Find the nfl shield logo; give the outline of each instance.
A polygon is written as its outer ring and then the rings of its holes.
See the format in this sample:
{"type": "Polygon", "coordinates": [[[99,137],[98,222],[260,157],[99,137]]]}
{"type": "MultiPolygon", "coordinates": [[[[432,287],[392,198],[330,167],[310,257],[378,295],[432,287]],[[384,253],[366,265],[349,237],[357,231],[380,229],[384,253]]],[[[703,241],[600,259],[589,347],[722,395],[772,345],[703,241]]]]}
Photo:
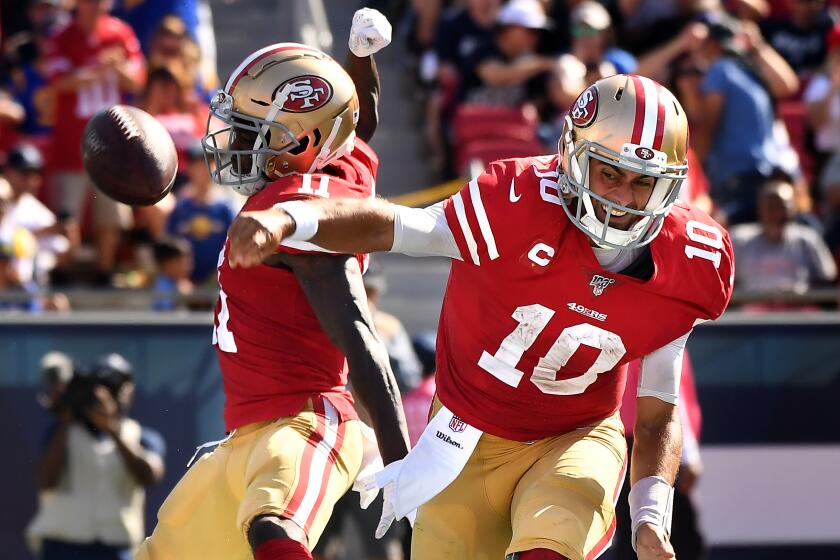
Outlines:
{"type": "Polygon", "coordinates": [[[616,281],[614,279],[595,274],[593,277],[589,285],[593,287],[593,292],[595,296],[601,296],[604,290],[616,281]]]}
{"type": "Polygon", "coordinates": [[[453,416],[449,423],[449,427],[452,431],[457,433],[462,432],[466,429],[467,424],[458,417],[457,416],[453,416]]]}

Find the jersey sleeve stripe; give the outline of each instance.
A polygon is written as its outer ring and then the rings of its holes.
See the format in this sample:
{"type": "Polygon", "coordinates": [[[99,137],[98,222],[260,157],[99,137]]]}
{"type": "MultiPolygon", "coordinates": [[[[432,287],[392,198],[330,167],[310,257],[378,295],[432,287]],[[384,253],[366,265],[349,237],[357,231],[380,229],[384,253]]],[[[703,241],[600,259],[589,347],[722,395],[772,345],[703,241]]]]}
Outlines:
{"type": "Polygon", "coordinates": [[[478,265],[480,264],[477,245],[467,219],[464,203],[460,192],[455,194],[452,198],[458,222],[463,236],[467,244],[473,264],[478,265]]]}
{"type": "Polygon", "coordinates": [[[493,234],[481,197],[477,179],[473,179],[469,184],[470,197],[475,214],[478,221],[479,228],[484,239],[489,257],[491,261],[497,259],[499,255],[493,234]]]}

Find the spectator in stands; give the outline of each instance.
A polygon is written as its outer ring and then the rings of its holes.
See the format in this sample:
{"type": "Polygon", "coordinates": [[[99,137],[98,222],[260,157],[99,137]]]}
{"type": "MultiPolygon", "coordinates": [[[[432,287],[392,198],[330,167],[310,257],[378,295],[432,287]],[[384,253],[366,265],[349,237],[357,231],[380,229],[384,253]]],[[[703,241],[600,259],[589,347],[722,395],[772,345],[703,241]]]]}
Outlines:
{"type": "Polygon", "coordinates": [[[787,0],[790,11],[790,17],[774,19],[765,22],[762,27],[763,33],[769,43],[790,65],[800,77],[807,78],[821,67],[826,57],[827,49],[826,38],[834,23],[825,8],[825,0],[787,0]]]}
{"type": "Polygon", "coordinates": [[[412,337],[412,346],[422,366],[422,379],[419,385],[402,396],[403,408],[405,413],[409,436],[412,447],[416,444],[427,424],[429,413],[436,389],[435,377],[436,365],[436,352],[435,347],[437,334],[433,331],[424,331],[412,337]]]}
{"type": "Polygon", "coordinates": [[[25,111],[24,119],[19,123],[18,132],[22,134],[27,141],[36,142],[42,149],[47,147],[54,115],[54,100],[50,88],[46,87],[47,81],[43,55],[47,41],[66,25],[70,18],[68,10],[62,6],[60,0],[32,0],[27,11],[30,28],[4,40],[7,57],[8,79],[3,87],[25,111]]]}
{"type": "MultiPolygon", "coordinates": [[[[697,66],[695,58],[693,54],[699,51],[708,35],[708,27],[701,22],[693,22],[685,27],[676,37],[662,45],[646,53],[640,57],[637,70],[638,73],[665,84],[669,83],[675,78],[673,71],[678,69],[677,64],[693,64],[698,70],[698,75],[702,77],[703,73],[697,66]]],[[[677,95],[683,105],[686,103],[677,95]]]]}
{"type": "Polygon", "coordinates": [[[0,224],[0,236],[14,247],[12,262],[20,281],[34,290],[45,287],[49,282],[49,274],[56,265],[66,261],[72,247],[78,243],[78,226],[72,218],[58,219],[37,197],[43,182],[44,161],[38,149],[28,144],[22,144],[15,147],[9,152],[4,172],[11,190],[11,196],[0,224]]]}
{"type": "Polygon", "coordinates": [[[785,154],[785,148],[776,137],[774,99],[791,95],[798,90],[798,80],[792,69],[760,36],[754,23],[746,21],[742,24],[724,15],[708,21],[709,34],[703,43],[701,54],[708,67],[702,86],[702,120],[692,139],[695,152],[704,163],[720,218],[733,224],[754,221],[757,192],[761,184],[775,172],[785,154]]]}
{"type": "Polygon", "coordinates": [[[425,136],[430,152],[430,164],[440,172],[451,163],[451,151],[447,150],[445,123],[450,120],[458,98],[462,80],[471,72],[470,64],[477,52],[487,49],[493,40],[493,32],[500,0],[467,0],[465,7],[453,8],[445,13],[437,29],[433,52],[424,58],[421,67],[421,79],[425,82],[436,80],[435,87],[425,102],[425,136]]]}
{"type": "Polygon", "coordinates": [[[117,0],[114,7],[113,14],[130,25],[138,38],[145,53],[150,53],[153,39],[162,21],[171,16],[175,17],[181,21],[186,32],[193,38],[197,38],[199,21],[198,10],[199,0],[117,0]]]}
{"type": "MultiPolygon", "coordinates": [[[[56,93],[56,116],[51,163],[55,171],[51,207],[59,213],[66,212],[78,219],[92,190],[90,181],[83,169],[79,147],[87,120],[97,112],[117,103],[124,102],[130,94],[137,93],[144,77],[144,64],[139,44],[131,28],[119,20],[108,15],[110,0],[78,0],[73,21],[49,42],[46,63],[50,84],[56,93]]],[[[97,284],[110,284],[122,231],[130,227],[131,209],[105,196],[93,196],[94,241],[96,252],[97,284]]]]}
{"type": "Polygon", "coordinates": [[[55,411],[55,419],[49,430],[46,446],[35,468],[39,489],[52,491],[51,499],[43,501],[27,532],[30,539],[39,546],[38,558],[42,560],[65,560],[69,558],[94,558],[104,560],[130,560],[133,548],[144,538],[144,487],[162,480],[164,447],[162,436],[128,417],[128,411],[135,392],[131,365],[119,353],[101,357],[90,372],[75,371],[55,411]]]}
{"type": "Polygon", "coordinates": [[[826,227],[824,238],[830,250],[834,255],[836,263],[840,266],[840,157],[833,157],[823,169],[819,183],[822,201],[822,215],[825,221],[826,227]]]}
{"type": "Polygon", "coordinates": [[[622,47],[639,56],[670,41],[682,31],[684,27],[707,13],[720,10],[720,2],[716,0],[622,0],[617,3],[622,23],[619,32],[619,43],[622,47]]]}
{"type": "MultiPolygon", "coordinates": [[[[0,238],[0,292],[4,296],[0,301],[0,311],[13,310],[34,311],[39,309],[36,300],[28,295],[26,287],[22,285],[12,262],[13,247],[0,238]]],[[[0,197],[0,216],[4,211],[5,201],[0,197]]],[[[0,189],[2,189],[2,183],[0,183],[0,189]]]]}
{"type": "Polygon", "coordinates": [[[195,143],[188,152],[188,162],[186,166],[188,181],[181,189],[177,196],[177,202],[174,210],[168,219],[167,230],[169,234],[186,240],[191,244],[194,263],[191,279],[196,285],[215,281],[218,256],[226,239],[227,231],[231,224],[236,213],[229,198],[216,187],[209,176],[205,163],[203,148],[199,143],[195,143]]]}
{"type": "Polygon", "coordinates": [[[837,267],[825,243],[814,229],[794,222],[795,212],[794,187],[788,180],[775,179],[766,182],[760,190],[758,203],[759,223],[737,225],[730,230],[734,249],[738,257],[736,261],[736,289],[747,292],[772,292],[802,294],[812,287],[837,281],[837,267]]]}
{"type": "Polygon", "coordinates": [[[180,59],[184,43],[189,37],[189,32],[184,20],[175,15],[168,15],[160,19],[153,29],[153,33],[150,38],[147,59],[150,71],[162,67],[168,67],[180,59]]]}
{"type": "Polygon", "coordinates": [[[24,106],[14,98],[7,91],[0,91],[0,130],[16,128],[22,124],[26,117],[26,111],[24,106]]]}
{"type": "Polygon", "coordinates": [[[540,3],[536,0],[512,0],[498,11],[496,22],[497,27],[491,44],[475,52],[469,64],[470,70],[465,73],[460,93],[460,100],[471,103],[491,105],[518,106],[542,93],[545,83],[546,72],[552,71],[556,58],[538,55],[537,50],[541,32],[549,27],[549,22],[540,3]]]}
{"type": "Polygon", "coordinates": [[[188,166],[188,152],[205,133],[207,114],[207,106],[198,102],[194,92],[187,84],[191,84],[192,80],[180,79],[166,67],[159,67],[150,71],[143,94],[141,107],[160,121],[173,138],[178,154],[179,184],[184,180],[183,172],[188,166]]]}
{"type": "Polygon", "coordinates": [[[410,10],[406,28],[407,42],[406,46],[409,54],[416,60],[420,60],[424,55],[432,49],[437,29],[444,3],[442,0],[410,0],[410,10]]]}
{"type": "Polygon", "coordinates": [[[638,63],[632,54],[613,45],[614,36],[610,14],[603,5],[593,0],[585,0],[577,5],[571,12],[571,53],[590,69],[597,69],[598,76],[593,75],[588,78],[588,83],[594,83],[597,79],[618,73],[634,73],[638,63]]]}
{"type": "Polygon", "coordinates": [[[806,104],[808,122],[814,133],[814,146],[816,150],[817,164],[817,169],[821,170],[829,160],[835,157],[840,157],[840,47],[840,33],[834,35],[833,43],[823,68],[822,72],[815,74],[808,83],[803,95],[803,100],[806,104]]]}
{"type": "Polygon", "coordinates": [[[421,365],[412,347],[411,340],[399,319],[393,315],[383,311],[379,307],[380,298],[384,295],[387,289],[387,282],[384,274],[377,261],[372,261],[363,278],[369,306],[377,333],[382,338],[389,356],[393,372],[401,392],[406,392],[418,385],[420,381],[421,365]]]}
{"type": "Polygon", "coordinates": [[[438,26],[434,48],[437,61],[437,78],[440,84],[446,86],[451,83],[455,83],[470,70],[469,63],[476,51],[491,44],[493,39],[493,30],[499,6],[501,0],[468,0],[463,8],[455,8],[445,13],[438,26]]]}
{"type": "Polygon", "coordinates": [[[193,290],[193,284],[190,279],[193,266],[193,257],[190,244],[186,240],[177,238],[165,238],[155,242],[153,248],[157,272],[152,288],[158,296],[151,308],[156,311],[170,311],[187,308],[174,296],[185,296],[191,294],[193,290]]]}
{"type": "MultiPolygon", "coordinates": [[[[8,80],[3,88],[23,112],[23,118],[14,119],[14,123],[18,131],[27,141],[36,142],[42,147],[48,147],[52,131],[52,124],[54,120],[54,97],[52,89],[48,87],[46,78],[43,58],[39,57],[31,61],[24,61],[16,52],[11,62],[8,80]]],[[[0,113],[5,112],[0,108],[0,113]]]]}
{"type": "Polygon", "coordinates": [[[564,119],[577,97],[589,84],[587,80],[587,67],[572,54],[563,54],[558,57],[555,65],[549,76],[546,93],[547,101],[538,130],[539,139],[545,146],[548,153],[556,150],[558,140],[562,132],[564,119]]]}

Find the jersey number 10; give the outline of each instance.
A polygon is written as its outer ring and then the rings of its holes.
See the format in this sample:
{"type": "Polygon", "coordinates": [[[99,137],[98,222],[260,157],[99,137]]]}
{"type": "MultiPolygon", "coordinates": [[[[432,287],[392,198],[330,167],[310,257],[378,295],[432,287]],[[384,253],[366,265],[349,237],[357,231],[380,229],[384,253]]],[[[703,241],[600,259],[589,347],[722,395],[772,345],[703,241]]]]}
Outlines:
{"type": "MultiPolygon", "coordinates": [[[[611,370],[617,365],[627,351],[619,335],[589,323],[581,323],[564,329],[546,354],[539,361],[533,370],[530,379],[543,393],[558,395],[574,395],[583,393],[597,378],[598,374],[611,370]],[[600,353],[591,367],[584,373],[573,378],[556,380],[557,372],[563,368],[582,344],[599,349],[600,353]]],[[[512,316],[519,323],[514,331],[503,340],[497,352],[492,355],[485,351],[478,362],[479,366],[501,381],[513,387],[517,387],[525,373],[515,367],[524,354],[533,344],[555,314],[554,310],[539,304],[517,307],[512,316]]]]}

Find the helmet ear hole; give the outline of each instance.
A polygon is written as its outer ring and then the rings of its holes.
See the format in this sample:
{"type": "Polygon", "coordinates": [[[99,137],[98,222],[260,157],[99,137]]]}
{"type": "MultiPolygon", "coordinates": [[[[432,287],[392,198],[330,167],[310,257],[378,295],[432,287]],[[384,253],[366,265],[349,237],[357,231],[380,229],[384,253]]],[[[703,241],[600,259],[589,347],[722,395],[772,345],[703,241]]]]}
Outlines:
{"type": "Polygon", "coordinates": [[[295,155],[299,155],[305,151],[308,148],[310,140],[310,136],[306,135],[298,140],[299,144],[295,147],[289,150],[288,153],[295,155]]]}
{"type": "Polygon", "coordinates": [[[314,141],[313,144],[313,148],[318,146],[320,144],[322,137],[321,133],[319,128],[315,128],[313,132],[314,141]]]}

